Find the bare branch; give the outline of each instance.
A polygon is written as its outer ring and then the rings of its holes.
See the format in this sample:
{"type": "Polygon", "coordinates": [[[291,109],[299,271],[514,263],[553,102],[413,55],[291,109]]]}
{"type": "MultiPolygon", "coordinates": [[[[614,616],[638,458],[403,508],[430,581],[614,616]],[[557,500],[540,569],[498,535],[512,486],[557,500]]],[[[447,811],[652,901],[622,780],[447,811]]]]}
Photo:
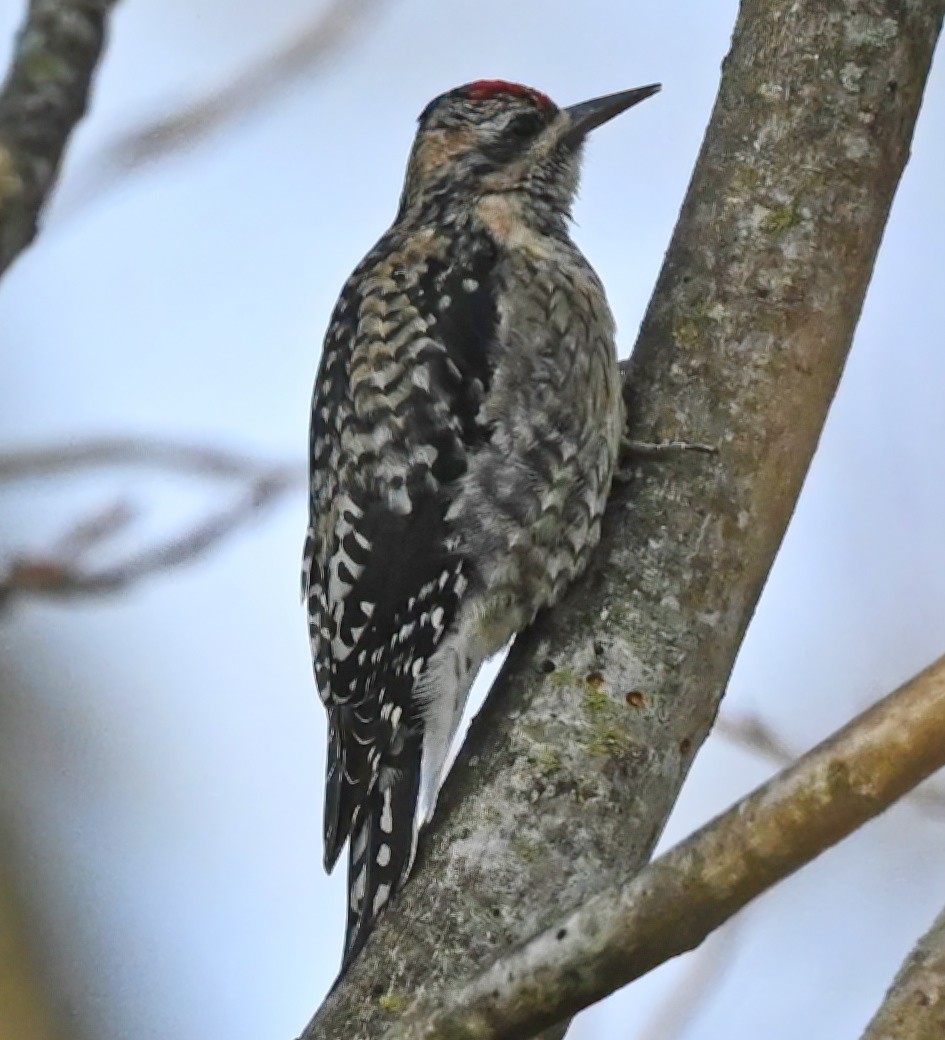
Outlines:
{"type": "Polygon", "coordinates": [[[945,910],[937,918],[932,927],[921,939],[902,967],[885,998],[881,1007],[863,1035],[863,1040],[941,1040],[945,1035],[945,910]]]}
{"type": "Polygon", "coordinates": [[[302,1034],[308,1040],[376,1038],[416,996],[444,999],[505,949],[647,862],[692,761],[716,714],[735,655],[795,504],[847,355],[894,192],[904,166],[945,3],[902,4],[897,0],[825,0],[815,8],[789,0],[743,0],[711,123],[633,358],[627,384],[628,438],[649,443],[677,440],[720,446],[715,456],[686,451],[669,460],[635,460],[633,484],[612,494],[592,571],[561,604],[520,637],[443,790],[437,815],[421,846],[414,875],[379,924],[363,952],[302,1034]],[[850,89],[849,64],[857,69],[856,89],[850,89]]]}
{"type": "Polygon", "coordinates": [[[119,501],[106,508],[81,520],[59,538],[45,558],[62,559],[74,559],[89,553],[98,546],[119,534],[132,523],[136,515],[135,511],[127,502],[119,501]]]}
{"type": "Polygon", "coordinates": [[[242,70],[231,80],[178,110],[134,128],[107,144],[77,176],[70,208],[74,210],[96,198],[117,179],[155,162],[172,157],[196,146],[290,87],[299,79],[327,62],[382,6],[382,0],[330,0],[308,24],[250,68],[242,70]]]}
{"type": "Polygon", "coordinates": [[[106,19],[116,0],[31,0],[26,20],[17,36],[12,67],[0,92],[0,275],[28,245],[36,234],[39,214],[55,183],[68,139],[86,109],[93,75],[104,46],[106,19]]]}
{"type": "MultiPolygon", "coordinates": [[[[562,918],[455,993],[439,994],[435,1012],[415,1014],[388,1034],[389,1040],[524,1040],[545,1027],[565,1019],[669,959],[691,949],[753,899],[873,818],[945,763],[945,659],[941,659],[778,775],[619,887],[599,894],[578,910],[562,918]]],[[[926,951],[926,958],[897,983],[913,993],[945,966],[944,928],[926,951]]],[[[933,1033],[894,1033],[904,1039],[933,1033]]]]}
{"type": "Polygon", "coordinates": [[[265,464],[234,452],[153,439],[105,438],[84,442],[64,444],[0,453],[0,482],[50,476],[93,467],[121,466],[151,466],[205,477],[235,480],[244,487],[235,503],[208,516],[186,530],[104,565],[88,561],[89,553],[125,529],[134,516],[129,506],[121,503],[73,525],[49,551],[13,558],[5,575],[0,575],[0,609],[8,607],[15,597],[27,596],[59,599],[114,593],[155,574],[179,567],[197,559],[292,490],[304,486],[304,474],[299,467],[265,464]]]}

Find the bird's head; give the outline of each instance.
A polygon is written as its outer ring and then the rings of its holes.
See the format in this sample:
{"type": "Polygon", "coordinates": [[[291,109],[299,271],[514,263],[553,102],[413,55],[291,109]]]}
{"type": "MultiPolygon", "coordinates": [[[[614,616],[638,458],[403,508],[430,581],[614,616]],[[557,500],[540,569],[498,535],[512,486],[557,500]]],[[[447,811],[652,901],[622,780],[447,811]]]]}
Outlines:
{"type": "Polygon", "coordinates": [[[532,88],[499,80],[481,80],[452,89],[431,101],[420,115],[417,134],[411,151],[401,203],[401,214],[446,201],[465,199],[474,201],[490,194],[521,192],[532,196],[545,208],[567,215],[577,188],[582,143],[591,130],[657,92],[660,85],[650,85],[598,98],[566,108],[559,108],[548,96],[532,88]]]}

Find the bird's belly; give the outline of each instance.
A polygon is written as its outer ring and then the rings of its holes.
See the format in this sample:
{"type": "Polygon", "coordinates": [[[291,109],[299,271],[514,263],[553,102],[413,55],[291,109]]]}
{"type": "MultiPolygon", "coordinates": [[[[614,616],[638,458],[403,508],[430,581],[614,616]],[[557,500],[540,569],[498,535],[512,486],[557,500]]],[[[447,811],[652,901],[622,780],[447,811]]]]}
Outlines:
{"type": "Polygon", "coordinates": [[[584,342],[585,351],[566,386],[542,382],[541,363],[526,377],[508,385],[528,387],[525,400],[506,400],[497,406],[505,418],[498,424],[491,442],[471,459],[462,494],[453,510],[467,558],[473,561],[484,594],[477,606],[479,635],[492,653],[533,620],[538,610],[554,604],[585,567],[600,536],[600,525],[615,468],[623,421],[618,372],[610,341],[584,342]]]}

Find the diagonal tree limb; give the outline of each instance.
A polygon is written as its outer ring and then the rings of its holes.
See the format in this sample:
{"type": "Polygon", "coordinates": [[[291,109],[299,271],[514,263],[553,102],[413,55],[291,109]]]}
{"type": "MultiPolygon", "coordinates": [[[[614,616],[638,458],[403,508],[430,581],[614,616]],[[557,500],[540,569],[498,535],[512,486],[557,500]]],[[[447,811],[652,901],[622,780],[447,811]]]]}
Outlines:
{"type": "Polygon", "coordinates": [[[85,112],[93,76],[104,46],[106,19],[117,0],[30,0],[28,14],[15,43],[13,64],[0,91],[0,275],[29,244],[36,234],[39,214],[54,185],[70,134],[85,112]]]}
{"type": "Polygon", "coordinates": [[[922,937],[901,968],[875,1017],[864,1032],[862,1040],[941,1040],[945,1035],[945,911],[943,911],[926,934],[922,937]]]}
{"type": "MultiPolygon", "coordinates": [[[[945,661],[945,656],[850,724],[620,886],[597,894],[572,914],[561,917],[519,949],[503,957],[471,983],[438,998],[434,1012],[420,1012],[389,1032],[386,1040],[527,1040],[543,1027],[561,1021],[679,954],[692,949],[753,899],[873,818],[945,763],[945,661]]],[[[945,990],[926,989],[937,971],[937,986],[945,986],[945,946],[935,947],[934,930],[924,953],[897,987],[901,1002],[912,1002],[921,991],[945,1000],[945,990]]],[[[892,1033],[905,1039],[932,1037],[933,1033],[892,1033]]],[[[945,1005],[938,1007],[936,1021],[945,1025],[945,1005]]]]}
{"type": "Polygon", "coordinates": [[[612,497],[595,566],[564,603],[517,641],[447,783],[413,876],[359,958],[304,1031],[305,1040],[374,1039],[417,997],[442,998],[505,949],[646,863],[717,708],[737,650],[790,517],[842,371],[895,190],[904,167],[945,3],[890,0],[829,0],[810,6],[789,0],[743,0],[713,115],[671,245],[635,350],[627,387],[630,439],[653,442],[677,439],[720,445],[719,454],[637,463],[632,484],[612,497]]]}

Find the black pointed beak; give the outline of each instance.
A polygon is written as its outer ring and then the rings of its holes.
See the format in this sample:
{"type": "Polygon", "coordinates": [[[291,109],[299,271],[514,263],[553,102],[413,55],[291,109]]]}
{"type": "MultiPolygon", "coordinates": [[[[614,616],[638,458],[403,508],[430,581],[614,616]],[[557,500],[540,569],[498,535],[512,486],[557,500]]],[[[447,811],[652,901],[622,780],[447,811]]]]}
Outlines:
{"type": "Polygon", "coordinates": [[[564,142],[573,146],[579,144],[589,132],[631,107],[659,92],[662,84],[652,84],[646,86],[620,92],[580,103],[569,107],[564,110],[571,119],[571,128],[565,133],[564,142]]]}

